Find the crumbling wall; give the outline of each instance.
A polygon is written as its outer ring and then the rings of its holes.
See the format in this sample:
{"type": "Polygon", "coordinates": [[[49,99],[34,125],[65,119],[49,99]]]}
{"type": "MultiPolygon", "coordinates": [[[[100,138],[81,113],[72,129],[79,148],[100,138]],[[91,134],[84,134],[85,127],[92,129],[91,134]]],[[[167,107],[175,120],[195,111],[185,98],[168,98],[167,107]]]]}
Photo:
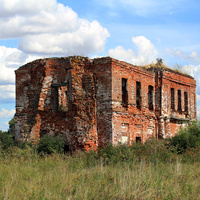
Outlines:
{"type": "Polygon", "coordinates": [[[20,69],[16,71],[16,84],[17,88],[16,101],[16,113],[15,117],[16,123],[16,136],[17,138],[21,137],[24,127],[29,127],[27,131],[29,137],[36,139],[46,134],[49,134],[53,136],[61,134],[66,142],[70,147],[70,149],[89,148],[96,148],[97,144],[96,115],[96,107],[95,90],[93,74],[91,70],[91,62],[88,58],[74,57],[68,57],[70,58],[55,59],[57,58],[38,60],[21,67],[20,69]]]}
{"type": "Polygon", "coordinates": [[[111,62],[111,58],[107,57],[107,58],[98,59],[94,59],[93,63],[94,67],[93,67],[95,79],[96,95],[97,105],[96,109],[97,113],[97,125],[98,139],[99,147],[105,146],[106,144],[111,143],[112,143],[112,133],[113,129],[112,118],[112,79],[111,62]]]}
{"type": "Polygon", "coordinates": [[[72,107],[73,114],[72,129],[70,129],[70,136],[69,141],[73,141],[73,147],[77,148],[77,143],[82,148],[89,149],[93,149],[97,148],[98,144],[97,133],[97,127],[96,106],[97,102],[96,97],[96,91],[95,78],[93,72],[92,60],[87,59],[82,57],[79,57],[71,59],[71,70],[72,84],[71,82],[72,88],[72,107]]]}
{"type": "MultiPolygon", "coordinates": [[[[22,137],[26,140],[29,136],[30,132],[32,132],[32,128],[36,122],[36,118],[38,105],[40,100],[41,88],[44,77],[43,77],[45,69],[44,67],[45,63],[45,61],[41,61],[40,63],[34,62],[21,67],[21,69],[16,71],[16,107],[15,124],[16,138],[18,138],[22,137]]],[[[37,135],[31,135],[31,137],[38,137],[38,133],[37,135]]]]}

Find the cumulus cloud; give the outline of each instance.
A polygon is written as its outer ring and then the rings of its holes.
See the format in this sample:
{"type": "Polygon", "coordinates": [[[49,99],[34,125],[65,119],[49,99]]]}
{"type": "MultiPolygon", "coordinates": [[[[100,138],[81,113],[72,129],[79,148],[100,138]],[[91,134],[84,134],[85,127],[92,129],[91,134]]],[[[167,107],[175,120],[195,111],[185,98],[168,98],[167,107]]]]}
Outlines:
{"type": "Polygon", "coordinates": [[[132,37],[132,42],[134,43],[135,47],[136,50],[134,51],[131,49],[126,50],[121,46],[116,47],[115,49],[111,49],[108,51],[108,55],[117,59],[132,63],[132,64],[141,65],[153,62],[155,61],[158,54],[157,50],[151,42],[150,40],[143,36],[132,37]]]}
{"type": "Polygon", "coordinates": [[[102,28],[100,24],[96,21],[94,21],[91,23],[84,21],[82,25],[76,30],[72,32],[70,32],[54,34],[44,33],[46,34],[30,35],[25,37],[19,41],[19,48],[24,51],[30,53],[40,53],[51,54],[49,53],[57,54],[61,54],[65,56],[77,54],[82,55],[87,55],[96,52],[98,52],[103,49],[105,42],[105,40],[108,35],[108,33],[106,29],[102,28]]]}
{"type": "Polygon", "coordinates": [[[167,13],[168,14],[172,14],[175,12],[179,11],[182,6],[182,0],[170,0],[166,1],[154,0],[139,0],[141,1],[135,0],[109,0],[105,1],[97,0],[92,0],[103,6],[106,6],[112,9],[116,9],[117,8],[129,10],[135,15],[143,16],[147,16],[151,15],[167,13]]]}
{"type": "Polygon", "coordinates": [[[0,85],[4,85],[11,84],[9,85],[15,84],[15,75],[14,71],[22,65],[39,57],[37,56],[33,56],[26,54],[19,50],[15,48],[9,48],[2,46],[0,46],[0,71],[1,69],[0,78],[0,85]]]}
{"type": "Polygon", "coordinates": [[[45,9],[50,10],[48,9],[53,9],[56,5],[56,0],[41,0],[43,1],[35,0],[28,0],[30,1],[24,0],[1,0],[0,3],[0,17],[6,17],[16,15],[19,13],[21,13],[29,15],[33,13],[37,12],[37,10],[45,9]]]}
{"type": "Polygon", "coordinates": [[[4,39],[15,38],[19,38],[19,49],[27,53],[57,54],[66,55],[71,55],[75,54],[88,55],[88,54],[102,51],[104,47],[106,38],[109,37],[109,33],[106,28],[103,28],[97,21],[89,22],[89,21],[78,17],[77,13],[70,8],[56,2],[56,0],[29,0],[31,1],[23,0],[1,0],[0,7],[0,38],[4,39]]]}
{"type": "Polygon", "coordinates": [[[10,110],[5,110],[7,109],[2,108],[0,114],[0,118],[10,118],[14,116],[15,112],[15,110],[14,109],[10,110]]]}
{"type": "Polygon", "coordinates": [[[0,85],[0,103],[13,103],[15,99],[15,85],[0,85]]]}
{"type": "MultiPolygon", "coordinates": [[[[200,75],[199,77],[200,71],[200,65],[186,65],[184,66],[183,66],[181,70],[184,72],[188,73],[189,75],[193,76],[196,81],[197,86],[196,88],[196,92],[199,96],[200,94],[200,75]]],[[[197,99],[198,98],[197,100],[199,101],[200,100],[198,95],[197,99]]]]}
{"type": "Polygon", "coordinates": [[[183,50],[177,49],[167,49],[167,53],[171,55],[173,57],[177,57],[183,59],[181,60],[186,60],[192,63],[199,63],[200,61],[200,54],[199,54],[195,51],[191,51],[190,54],[187,54],[182,51],[183,50]]]}
{"type": "Polygon", "coordinates": [[[0,72],[1,70],[0,77],[0,103],[13,103],[15,99],[15,75],[14,71],[22,65],[26,63],[34,60],[38,58],[40,58],[39,57],[26,54],[19,50],[15,48],[9,48],[2,46],[0,46],[0,72]]]}
{"type": "MultiPolygon", "coordinates": [[[[193,76],[196,81],[196,94],[197,104],[199,105],[200,103],[200,75],[199,77],[200,71],[200,65],[186,65],[184,66],[180,69],[184,72],[188,73],[189,75],[193,76]]],[[[197,106],[197,115],[199,119],[200,117],[200,106],[199,106],[197,106]]]]}

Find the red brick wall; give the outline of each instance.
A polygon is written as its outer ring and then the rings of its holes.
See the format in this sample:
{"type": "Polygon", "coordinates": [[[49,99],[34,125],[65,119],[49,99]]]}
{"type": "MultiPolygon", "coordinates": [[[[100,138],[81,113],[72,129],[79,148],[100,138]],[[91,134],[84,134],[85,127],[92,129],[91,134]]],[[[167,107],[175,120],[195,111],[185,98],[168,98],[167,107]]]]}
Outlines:
{"type": "Polygon", "coordinates": [[[51,59],[38,60],[21,67],[20,69],[16,71],[16,86],[17,90],[16,97],[16,113],[15,117],[16,123],[16,137],[18,138],[23,131],[24,127],[29,127],[29,133],[31,138],[37,138],[45,134],[49,134],[53,136],[61,134],[72,150],[82,148],[96,148],[97,144],[96,112],[96,104],[94,79],[91,67],[91,62],[89,59],[77,57],[71,57],[73,58],[51,59]],[[55,111],[54,104],[54,89],[60,84],[67,84],[69,86],[62,86],[62,90],[66,90],[67,87],[68,107],[67,111],[55,111]]]}
{"type": "Polygon", "coordinates": [[[94,60],[93,65],[94,74],[96,82],[95,81],[96,86],[96,90],[97,110],[97,124],[98,142],[100,147],[112,142],[112,79],[111,62],[111,58],[107,57],[109,58],[95,59],[94,60]]]}
{"type": "Polygon", "coordinates": [[[158,68],[148,70],[123,62],[110,58],[99,58],[92,60],[88,58],[74,56],[66,58],[54,58],[37,60],[23,66],[16,71],[16,113],[15,117],[16,125],[16,138],[25,137],[37,138],[41,137],[45,134],[49,134],[53,136],[61,134],[71,150],[82,149],[88,150],[103,146],[109,143],[117,144],[118,142],[130,144],[140,138],[143,143],[149,138],[154,137],[158,138],[174,136],[177,131],[189,120],[196,119],[196,97],[195,92],[196,84],[194,79],[168,69],[158,68]],[[141,108],[137,107],[137,101],[136,82],[141,82],[141,108]],[[148,95],[149,91],[149,86],[153,87],[153,110],[149,109],[148,95]],[[175,89],[175,110],[171,111],[171,88],[175,89]],[[184,113],[184,92],[188,92],[188,113],[184,113]],[[181,90],[182,112],[178,111],[178,90],[181,90]],[[126,90],[125,101],[122,97],[122,79],[125,79],[126,90]]]}
{"type": "MultiPolygon", "coordinates": [[[[155,85],[154,74],[137,67],[124,62],[121,62],[113,59],[112,66],[112,98],[113,118],[112,116],[113,124],[112,141],[115,145],[119,142],[125,142],[127,139],[127,143],[130,144],[136,140],[136,137],[141,137],[141,141],[144,142],[150,137],[156,137],[156,123],[155,125],[156,117],[154,111],[149,110],[148,101],[148,86],[150,85],[154,87],[154,100],[155,98],[155,85]],[[122,78],[127,78],[128,103],[128,107],[123,107],[122,102],[122,78]],[[136,105],[136,81],[141,82],[141,109],[138,109],[136,105]]],[[[155,107],[155,101],[154,104],[155,107]]]]}
{"type": "Polygon", "coordinates": [[[195,100],[196,96],[195,93],[196,83],[194,79],[186,75],[183,75],[179,73],[173,73],[175,72],[169,70],[168,72],[167,70],[163,72],[162,83],[163,87],[162,98],[162,106],[161,115],[165,117],[165,121],[164,119],[166,125],[165,134],[166,135],[174,136],[174,134],[178,132],[179,128],[182,126],[184,126],[185,122],[191,119],[196,119],[196,104],[195,100]],[[175,103],[175,110],[171,110],[171,88],[174,88],[175,100],[174,105],[175,103]],[[187,92],[188,96],[188,112],[185,111],[185,107],[184,92],[187,92]],[[181,111],[178,110],[178,90],[182,91],[181,92],[181,111]],[[168,121],[167,123],[167,119],[169,119],[168,121]],[[177,119],[182,119],[180,120],[177,119]]]}

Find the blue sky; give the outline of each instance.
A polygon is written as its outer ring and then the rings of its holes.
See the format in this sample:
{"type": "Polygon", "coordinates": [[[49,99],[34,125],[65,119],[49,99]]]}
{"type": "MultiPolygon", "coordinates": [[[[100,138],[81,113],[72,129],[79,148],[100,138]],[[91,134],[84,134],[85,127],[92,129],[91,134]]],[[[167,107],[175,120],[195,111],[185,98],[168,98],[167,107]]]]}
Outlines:
{"type": "Polygon", "coordinates": [[[197,101],[198,117],[200,117],[200,42],[199,38],[200,28],[200,2],[197,0],[170,0],[166,1],[156,0],[88,0],[87,1],[79,0],[0,0],[0,103],[0,130],[7,130],[8,126],[8,122],[13,116],[15,112],[15,76],[14,71],[22,65],[35,59],[47,57],[77,55],[87,56],[92,58],[98,56],[109,56],[135,64],[140,65],[155,62],[157,58],[162,58],[166,65],[173,68],[178,65],[184,71],[195,77],[197,84],[197,101]]]}

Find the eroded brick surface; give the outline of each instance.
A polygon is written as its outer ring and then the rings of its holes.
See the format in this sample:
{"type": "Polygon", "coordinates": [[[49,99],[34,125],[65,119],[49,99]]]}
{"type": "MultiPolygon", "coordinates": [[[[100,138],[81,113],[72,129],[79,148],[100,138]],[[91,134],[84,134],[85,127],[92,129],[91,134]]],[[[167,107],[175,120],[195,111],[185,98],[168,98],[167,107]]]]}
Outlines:
{"type": "Polygon", "coordinates": [[[75,57],[42,59],[34,61],[23,66],[16,70],[16,109],[15,122],[16,138],[21,138],[25,133],[32,138],[39,138],[46,134],[55,135],[61,134],[71,150],[83,149],[87,150],[91,149],[95,149],[99,146],[103,146],[109,143],[117,144],[118,142],[130,144],[137,141],[145,142],[149,137],[164,138],[174,136],[181,126],[183,126],[189,121],[196,118],[196,93],[195,95],[196,84],[195,80],[190,76],[181,74],[170,69],[162,68],[145,69],[123,62],[108,57],[104,58],[91,59],[84,57],[73,56],[75,57]]]}

